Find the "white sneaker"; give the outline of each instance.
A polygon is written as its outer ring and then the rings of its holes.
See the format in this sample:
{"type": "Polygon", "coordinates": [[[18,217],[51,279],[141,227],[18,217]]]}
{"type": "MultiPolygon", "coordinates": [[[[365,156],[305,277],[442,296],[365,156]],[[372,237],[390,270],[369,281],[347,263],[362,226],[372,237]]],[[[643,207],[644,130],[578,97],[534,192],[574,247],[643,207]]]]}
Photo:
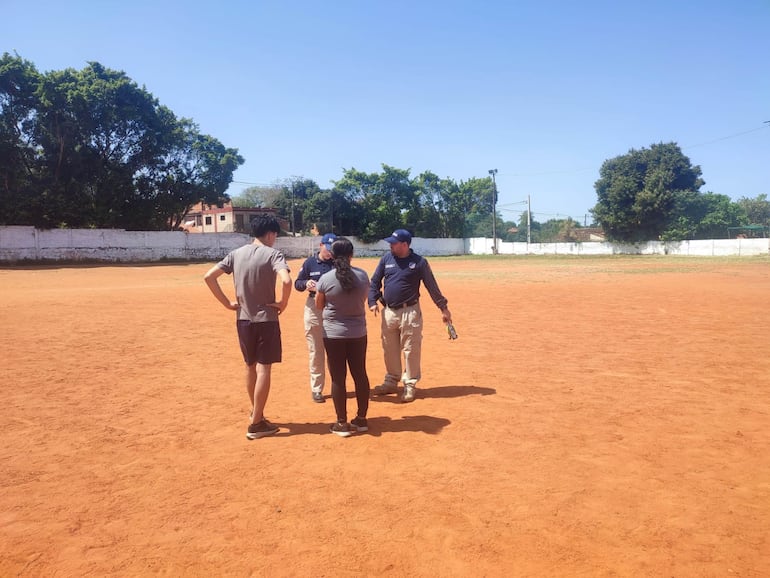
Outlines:
{"type": "Polygon", "coordinates": [[[398,386],[395,384],[381,384],[373,388],[373,394],[377,396],[389,394],[398,393],[398,386]]]}

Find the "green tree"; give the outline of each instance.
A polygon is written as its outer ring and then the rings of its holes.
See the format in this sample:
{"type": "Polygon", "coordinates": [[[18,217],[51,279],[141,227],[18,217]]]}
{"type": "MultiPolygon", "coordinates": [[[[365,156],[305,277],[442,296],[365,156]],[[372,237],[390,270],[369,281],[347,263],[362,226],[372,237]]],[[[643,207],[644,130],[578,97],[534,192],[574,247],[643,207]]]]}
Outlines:
{"type": "Polygon", "coordinates": [[[84,70],[53,71],[43,76],[38,93],[40,97],[38,112],[37,134],[46,171],[42,184],[46,203],[51,212],[47,219],[50,225],[117,227],[129,227],[136,214],[146,213],[136,201],[137,191],[133,179],[155,169],[175,126],[171,112],[161,110],[156,100],[145,90],[140,88],[123,73],[109,70],[97,63],[90,63],[84,70]]]}
{"type": "Polygon", "coordinates": [[[135,200],[136,204],[149,208],[149,214],[141,216],[129,227],[140,228],[165,229],[170,225],[174,229],[178,228],[184,217],[196,203],[201,202],[210,205],[222,205],[226,200],[226,191],[232,179],[232,174],[244,161],[235,149],[228,149],[217,139],[200,133],[196,125],[186,118],[178,123],[173,143],[160,166],[151,173],[151,178],[137,189],[145,194],[135,200]]]}
{"type": "Polygon", "coordinates": [[[252,186],[245,189],[239,195],[231,197],[232,206],[252,208],[256,207],[275,208],[277,205],[277,201],[285,192],[282,185],[272,185],[270,186],[252,186]]]}
{"type": "Polygon", "coordinates": [[[528,236],[528,225],[532,243],[533,242],[539,242],[538,237],[541,225],[541,224],[532,218],[531,222],[528,222],[528,215],[527,211],[520,212],[519,221],[510,224],[510,227],[506,222],[506,231],[512,227],[519,229],[514,233],[506,233],[505,240],[516,242],[527,242],[528,236]]]}
{"type": "Polygon", "coordinates": [[[386,237],[395,229],[405,225],[401,218],[403,203],[407,200],[414,189],[409,176],[409,170],[395,169],[383,164],[383,173],[364,173],[353,168],[345,170],[342,178],[334,183],[335,189],[345,198],[353,200],[361,205],[364,218],[359,236],[367,243],[386,237]]]}
{"type": "Polygon", "coordinates": [[[276,198],[274,202],[274,207],[278,208],[280,214],[284,216],[294,228],[294,232],[308,232],[312,226],[312,223],[308,225],[305,216],[307,208],[308,202],[311,198],[320,192],[320,188],[315,181],[301,177],[292,177],[283,184],[281,195],[276,198]]]}
{"type": "Polygon", "coordinates": [[[451,238],[463,238],[465,230],[465,221],[469,208],[472,204],[472,200],[470,194],[472,192],[470,188],[461,186],[450,179],[443,179],[440,184],[439,191],[440,196],[437,207],[439,212],[442,231],[442,237],[451,238]]]}
{"type": "Polygon", "coordinates": [[[29,222],[36,211],[30,200],[39,171],[33,130],[37,111],[37,100],[36,92],[40,77],[34,65],[18,56],[5,53],[0,60],[0,225],[29,222]]]}
{"type": "Polygon", "coordinates": [[[600,178],[595,185],[599,201],[592,211],[596,220],[605,230],[609,239],[630,242],[658,239],[665,230],[670,220],[670,214],[674,207],[677,194],[684,191],[697,191],[703,184],[700,166],[694,166],[675,143],[661,143],[637,150],[631,149],[628,154],[605,161],[600,170],[600,178]]]}
{"type": "Polygon", "coordinates": [[[537,229],[537,238],[536,242],[542,243],[571,242],[575,240],[574,230],[579,227],[575,221],[569,217],[565,219],[550,219],[539,225],[537,229]]]}
{"type": "Polygon", "coordinates": [[[0,170],[5,186],[3,190],[3,206],[24,207],[3,212],[0,222],[48,227],[118,227],[130,229],[168,229],[179,221],[184,211],[197,201],[211,203],[223,200],[234,171],[243,161],[236,150],[226,148],[214,138],[200,133],[196,125],[187,119],[178,120],[171,111],[122,72],[111,70],[94,61],[81,71],[69,69],[39,75],[30,64],[5,54],[0,62],[0,170]]]}
{"type": "Polygon", "coordinates": [[[675,203],[669,218],[669,223],[665,231],[661,234],[661,239],[669,241],[691,239],[716,239],[728,237],[728,228],[745,224],[746,216],[739,204],[733,203],[728,196],[708,192],[704,194],[694,191],[682,191],[676,194],[675,203]]]}
{"type": "Polygon", "coordinates": [[[464,237],[467,229],[475,228],[475,222],[469,227],[466,219],[475,209],[484,203],[476,197],[488,194],[487,179],[472,179],[466,182],[457,183],[453,180],[448,178],[441,179],[429,170],[416,177],[415,183],[420,201],[421,211],[417,231],[418,236],[445,238],[459,238],[464,237]]]}
{"type": "Polygon", "coordinates": [[[446,227],[442,217],[442,208],[443,192],[446,182],[433,173],[428,171],[418,175],[414,182],[416,203],[406,212],[405,219],[407,223],[411,223],[413,227],[413,234],[420,237],[435,238],[446,237],[446,227]]]}
{"type": "MultiPolygon", "coordinates": [[[[460,193],[460,204],[465,215],[463,232],[461,236],[466,237],[492,237],[492,203],[494,191],[492,177],[472,178],[466,181],[461,181],[459,185],[460,193]]],[[[499,215],[495,215],[500,223],[499,215]]]]}
{"type": "Polygon", "coordinates": [[[770,202],[767,198],[767,194],[760,194],[754,199],[743,197],[736,202],[742,209],[746,217],[748,225],[760,225],[770,230],[770,202]]]}

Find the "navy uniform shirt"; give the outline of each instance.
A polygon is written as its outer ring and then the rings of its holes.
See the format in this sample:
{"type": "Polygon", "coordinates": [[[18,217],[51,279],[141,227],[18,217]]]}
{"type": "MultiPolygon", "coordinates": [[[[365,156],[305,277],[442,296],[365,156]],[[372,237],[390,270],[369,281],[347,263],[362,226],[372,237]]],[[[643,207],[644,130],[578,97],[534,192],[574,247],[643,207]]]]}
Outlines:
{"type": "MultiPolygon", "coordinates": [[[[320,259],[319,253],[316,253],[313,257],[309,257],[303,264],[294,283],[295,288],[299,291],[305,291],[307,288],[307,282],[310,280],[317,282],[321,275],[329,271],[333,268],[333,258],[326,261],[320,259]]],[[[312,290],[309,296],[312,297],[316,294],[312,290]]]]}
{"type": "Polygon", "coordinates": [[[427,260],[410,250],[408,257],[398,258],[390,253],[385,254],[381,259],[372,275],[368,299],[368,304],[371,308],[381,296],[388,307],[395,307],[408,303],[416,302],[420,296],[419,290],[420,282],[423,283],[437,307],[442,310],[447,307],[447,300],[441,293],[427,260]],[[384,291],[380,291],[384,281],[384,291]]]}

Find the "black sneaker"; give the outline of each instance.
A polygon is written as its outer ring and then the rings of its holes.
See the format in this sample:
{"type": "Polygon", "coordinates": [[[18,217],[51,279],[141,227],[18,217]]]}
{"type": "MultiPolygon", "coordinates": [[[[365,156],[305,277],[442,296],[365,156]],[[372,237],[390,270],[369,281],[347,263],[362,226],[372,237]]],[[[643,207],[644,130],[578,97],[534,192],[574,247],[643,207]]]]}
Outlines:
{"type": "Polygon", "coordinates": [[[312,394],[312,398],[314,402],[319,403],[325,403],[325,399],[322,393],[323,392],[313,392],[312,394]]]}
{"type": "Polygon", "coordinates": [[[250,424],[246,435],[247,439],[252,440],[261,438],[273,435],[279,431],[279,427],[278,427],[264,419],[256,424],[250,424]]]}
{"type": "Polygon", "coordinates": [[[263,421],[265,425],[272,429],[275,429],[277,432],[279,429],[279,427],[271,422],[266,418],[263,417],[262,423],[263,421]]]}
{"type": "Polygon", "coordinates": [[[364,432],[368,431],[368,426],[367,419],[360,417],[355,417],[350,423],[353,428],[358,432],[364,432]]]}
{"type": "Polygon", "coordinates": [[[350,430],[350,425],[346,422],[336,422],[330,426],[330,431],[335,434],[341,437],[348,437],[352,435],[352,433],[350,430]]]}

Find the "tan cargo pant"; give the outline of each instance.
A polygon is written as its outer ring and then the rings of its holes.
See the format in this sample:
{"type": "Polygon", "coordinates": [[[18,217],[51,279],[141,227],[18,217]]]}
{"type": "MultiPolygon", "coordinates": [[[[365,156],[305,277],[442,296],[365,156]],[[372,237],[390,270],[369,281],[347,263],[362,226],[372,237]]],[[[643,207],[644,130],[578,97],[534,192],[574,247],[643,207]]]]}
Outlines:
{"type": "Polygon", "coordinates": [[[414,387],[421,377],[421,348],[423,320],[419,303],[414,305],[395,310],[386,307],[382,310],[381,335],[386,372],[383,384],[388,385],[397,385],[400,379],[407,386],[414,387]],[[402,352],[404,361],[404,370],[402,374],[402,352]]]}
{"type": "Polygon", "coordinates": [[[308,297],[304,309],[304,314],[303,319],[309,357],[310,387],[312,392],[319,393],[323,390],[325,379],[325,353],[323,341],[322,313],[316,309],[314,299],[308,297]]]}

